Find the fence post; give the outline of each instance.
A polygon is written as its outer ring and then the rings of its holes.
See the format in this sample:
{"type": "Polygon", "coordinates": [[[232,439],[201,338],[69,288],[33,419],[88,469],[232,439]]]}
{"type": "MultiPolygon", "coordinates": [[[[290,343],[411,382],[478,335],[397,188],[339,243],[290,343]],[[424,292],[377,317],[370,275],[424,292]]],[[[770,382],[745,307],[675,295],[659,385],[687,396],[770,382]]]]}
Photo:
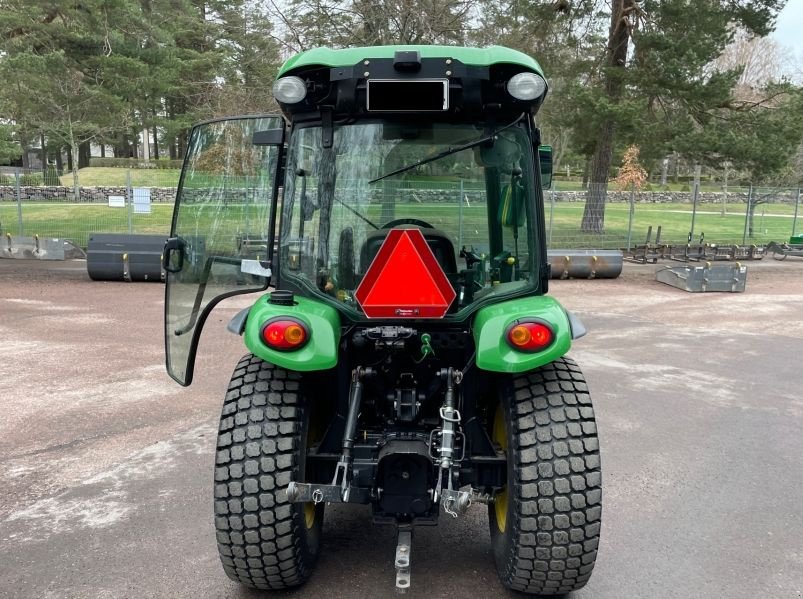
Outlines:
{"type": "Polygon", "coordinates": [[[801,193],[801,189],[798,187],[797,192],[793,221],[792,230],[792,237],[796,236],[796,225],[798,217],[801,193]]]}
{"type": "Polygon", "coordinates": [[[127,169],[126,184],[126,198],[128,217],[128,234],[133,233],[133,194],[131,178],[131,173],[130,169],[127,169]]]}
{"type": "Polygon", "coordinates": [[[459,219],[458,226],[458,248],[462,249],[463,245],[463,209],[464,187],[464,182],[461,177],[458,193],[458,215],[459,219]]]}
{"type": "Polygon", "coordinates": [[[21,194],[20,177],[20,173],[19,168],[15,168],[15,194],[17,205],[18,233],[19,236],[23,236],[24,232],[22,211],[21,194]]]}
{"type": "Polygon", "coordinates": [[[555,190],[554,183],[554,178],[551,183],[550,190],[550,206],[549,229],[547,244],[550,248],[552,245],[552,238],[553,226],[555,203],[555,198],[554,194],[555,190]]]}
{"type": "Polygon", "coordinates": [[[629,211],[629,219],[627,237],[627,250],[630,251],[631,250],[632,230],[634,217],[635,201],[635,184],[631,184],[630,204],[629,211]]]}
{"type": "Polygon", "coordinates": [[[742,245],[746,245],[748,229],[748,224],[749,220],[750,210],[752,199],[752,194],[753,188],[751,183],[749,187],[747,202],[747,209],[745,215],[744,229],[743,234],[742,245]]]}
{"type": "Polygon", "coordinates": [[[690,230],[688,238],[688,243],[691,243],[694,237],[695,224],[696,218],[696,214],[698,201],[699,189],[699,182],[695,180],[692,202],[693,200],[693,205],[690,230]]]}

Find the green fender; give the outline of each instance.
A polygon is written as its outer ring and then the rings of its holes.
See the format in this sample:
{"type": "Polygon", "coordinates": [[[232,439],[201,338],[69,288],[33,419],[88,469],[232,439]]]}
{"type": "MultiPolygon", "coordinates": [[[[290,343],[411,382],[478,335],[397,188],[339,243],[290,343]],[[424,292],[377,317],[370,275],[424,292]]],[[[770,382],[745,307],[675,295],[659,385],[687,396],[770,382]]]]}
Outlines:
{"type": "Polygon", "coordinates": [[[248,314],[244,331],[244,341],[247,348],[255,355],[265,361],[289,370],[300,371],[315,371],[333,368],[337,363],[341,328],[339,315],[334,308],[308,298],[296,297],[293,306],[274,305],[269,303],[270,293],[259,299],[251,308],[248,314]],[[308,342],[300,349],[292,351],[280,351],[269,348],[261,341],[261,329],[268,320],[284,316],[289,316],[297,319],[306,325],[310,335],[308,342]]]}
{"type": "Polygon", "coordinates": [[[482,308],[476,314],[473,327],[473,333],[476,349],[476,364],[478,368],[489,371],[511,373],[519,373],[529,371],[554,361],[566,354],[570,349],[572,339],[583,335],[585,331],[580,321],[566,311],[555,298],[545,296],[537,296],[516,299],[482,308]],[[554,342],[542,352],[523,352],[512,348],[506,341],[507,328],[517,320],[538,319],[550,324],[555,334],[554,342]]]}

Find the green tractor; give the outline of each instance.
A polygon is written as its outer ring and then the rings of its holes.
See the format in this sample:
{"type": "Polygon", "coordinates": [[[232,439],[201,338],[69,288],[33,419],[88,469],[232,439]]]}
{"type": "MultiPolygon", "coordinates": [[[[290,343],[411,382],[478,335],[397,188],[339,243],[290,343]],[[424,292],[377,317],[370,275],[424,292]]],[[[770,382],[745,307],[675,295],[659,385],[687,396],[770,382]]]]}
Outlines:
{"type": "Polygon", "coordinates": [[[190,385],[201,328],[215,304],[237,294],[266,292],[230,321],[229,330],[242,336],[249,353],[236,366],[225,397],[217,440],[214,497],[218,549],[227,576],[251,588],[279,590],[301,585],[312,575],[319,552],[326,505],[336,503],[369,504],[374,523],[397,527],[396,589],[410,587],[413,531],[480,505],[487,509],[496,568],[504,587],[533,594],[562,594],[585,586],[595,564],[601,525],[600,455],[592,403],[580,368],[566,356],[573,340],[586,333],[581,322],[546,294],[549,281],[542,188],[551,180],[551,148],[542,145],[534,118],[548,90],[538,62],[520,52],[500,47],[386,46],[337,50],[315,49],[292,57],[282,66],[273,91],[283,114],[236,117],[201,123],[191,131],[164,261],[167,277],[165,326],[168,373],[181,385],[190,385]]]}

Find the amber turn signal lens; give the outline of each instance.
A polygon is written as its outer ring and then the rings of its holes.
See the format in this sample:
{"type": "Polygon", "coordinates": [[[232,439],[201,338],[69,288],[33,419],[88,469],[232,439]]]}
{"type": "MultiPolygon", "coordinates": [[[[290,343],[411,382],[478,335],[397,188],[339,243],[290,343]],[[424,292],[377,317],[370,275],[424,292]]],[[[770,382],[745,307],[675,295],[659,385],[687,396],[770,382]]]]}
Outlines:
{"type": "Polygon", "coordinates": [[[299,321],[284,318],[270,321],[263,326],[262,335],[263,340],[268,347],[279,350],[291,350],[298,349],[306,343],[309,335],[306,327],[299,321]]]}
{"type": "Polygon", "coordinates": [[[525,351],[541,351],[550,345],[554,338],[554,334],[551,328],[543,322],[520,322],[510,327],[507,333],[507,342],[515,349],[525,351]]]}
{"type": "Polygon", "coordinates": [[[509,339],[514,346],[521,347],[526,346],[531,340],[532,336],[529,330],[524,325],[517,325],[509,332],[509,339]]]}

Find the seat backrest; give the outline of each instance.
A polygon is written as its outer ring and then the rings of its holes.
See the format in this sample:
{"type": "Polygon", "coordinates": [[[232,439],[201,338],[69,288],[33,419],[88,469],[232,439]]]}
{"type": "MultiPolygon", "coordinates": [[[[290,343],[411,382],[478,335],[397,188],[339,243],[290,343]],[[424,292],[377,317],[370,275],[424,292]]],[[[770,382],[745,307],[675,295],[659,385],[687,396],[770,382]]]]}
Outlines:
{"type": "MultiPolygon", "coordinates": [[[[457,262],[454,247],[448,236],[442,231],[430,228],[422,228],[405,224],[404,228],[416,228],[420,230],[440,266],[447,275],[457,273],[457,262]]],[[[361,247],[360,256],[360,274],[366,273],[371,263],[379,251],[391,229],[380,229],[369,234],[361,247]]]]}

